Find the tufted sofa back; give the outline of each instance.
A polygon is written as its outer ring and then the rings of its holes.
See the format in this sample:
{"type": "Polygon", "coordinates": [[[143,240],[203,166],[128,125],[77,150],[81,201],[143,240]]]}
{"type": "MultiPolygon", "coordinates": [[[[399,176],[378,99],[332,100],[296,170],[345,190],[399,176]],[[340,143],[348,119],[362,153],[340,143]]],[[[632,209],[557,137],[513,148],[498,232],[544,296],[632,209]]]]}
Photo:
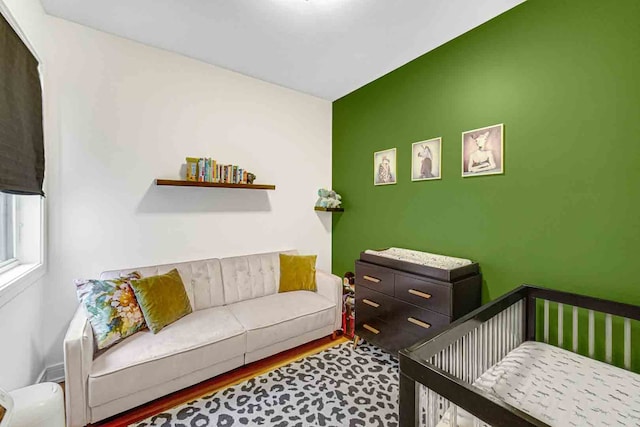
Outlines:
{"type": "Polygon", "coordinates": [[[221,264],[224,292],[224,296],[225,304],[229,304],[268,295],[277,293],[280,279],[279,257],[279,253],[296,254],[296,251],[286,251],[235,257],[221,259],[221,264]]]}
{"type": "Polygon", "coordinates": [[[176,267],[185,285],[185,289],[193,309],[198,310],[228,304],[275,293],[278,289],[280,275],[279,268],[279,253],[295,254],[296,250],[217,259],[210,259],[171,264],[106,271],[101,274],[100,279],[111,279],[137,271],[144,277],[167,273],[176,267]]]}
{"type": "Polygon", "coordinates": [[[143,277],[147,277],[167,273],[176,267],[185,285],[185,289],[193,309],[198,310],[223,305],[224,301],[221,270],[219,259],[202,260],[146,267],[133,268],[122,270],[116,270],[103,272],[100,277],[102,279],[109,279],[118,277],[136,271],[140,273],[143,277]]]}

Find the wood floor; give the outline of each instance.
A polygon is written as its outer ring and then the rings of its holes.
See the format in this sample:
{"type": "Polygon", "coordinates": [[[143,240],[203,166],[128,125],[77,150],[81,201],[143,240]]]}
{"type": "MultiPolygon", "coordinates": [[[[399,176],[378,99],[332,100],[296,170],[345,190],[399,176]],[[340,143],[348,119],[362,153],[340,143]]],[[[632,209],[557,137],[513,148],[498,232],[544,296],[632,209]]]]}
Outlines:
{"type": "Polygon", "coordinates": [[[346,337],[340,337],[334,340],[330,337],[325,337],[259,361],[252,363],[198,384],[189,388],[179,391],[104,421],[90,426],[110,427],[125,426],[140,421],[153,415],[159,413],[186,402],[247,380],[310,355],[317,353],[326,349],[349,341],[346,337]]]}

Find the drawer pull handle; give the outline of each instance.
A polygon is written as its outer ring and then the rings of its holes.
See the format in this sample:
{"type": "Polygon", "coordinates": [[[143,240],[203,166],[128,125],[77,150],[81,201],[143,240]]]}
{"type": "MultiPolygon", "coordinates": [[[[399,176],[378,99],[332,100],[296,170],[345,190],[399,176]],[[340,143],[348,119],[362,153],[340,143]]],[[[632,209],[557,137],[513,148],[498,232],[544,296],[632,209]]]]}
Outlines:
{"type": "Polygon", "coordinates": [[[363,299],[362,301],[363,303],[375,308],[377,308],[381,305],[379,304],[374,302],[367,299],[363,299]]]}
{"type": "Polygon", "coordinates": [[[412,289],[411,288],[408,292],[413,295],[426,299],[428,299],[432,297],[432,295],[427,293],[422,292],[412,289]]]}
{"type": "Polygon", "coordinates": [[[379,283],[381,280],[377,278],[371,276],[365,275],[364,274],[363,279],[374,283],[379,283]]]}
{"type": "Polygon", "coordinates": [[[363,324],[363,328],[377,335],[378,334],[381,332],[377,329],[373,327],[368,325],[369,324],[363,324]]]}
{"type": "Polygon", "coordinates": [[[412,317],[409,317],[407,320],[412,323],[423,328],[427,329],[431,327],[431,325],[430,324],[419,320],[412,317]]]}

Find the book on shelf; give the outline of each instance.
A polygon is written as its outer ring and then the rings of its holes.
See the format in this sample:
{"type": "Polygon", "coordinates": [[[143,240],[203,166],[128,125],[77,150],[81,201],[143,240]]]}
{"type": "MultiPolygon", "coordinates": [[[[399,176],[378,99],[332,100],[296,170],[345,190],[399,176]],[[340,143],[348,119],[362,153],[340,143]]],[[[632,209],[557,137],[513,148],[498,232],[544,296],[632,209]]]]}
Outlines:
{"type": "Polygon", "coordinates": [[[186,180],[189,181],[197,181],[198,176],[198,172],[197,171],[199,158],[190,157],[186,157],[186,168],[187,166],[186,175],[186,180]]]}
{"type": "Polygon", "coordinates": [[[200,158],[198,162],[198,181],[200,182],[204,182],[205,178],[204,173],[205,175],[205,168],[204,159],[202,158],[200,158]]]}
{"type": "Polygon", "coordinates": [[[202,182],[240,184],[247,184],[249,172],[237,165],[225,165],[218,163],[214,158],[187,158],[187,180],[192,180],[202,182]]]}

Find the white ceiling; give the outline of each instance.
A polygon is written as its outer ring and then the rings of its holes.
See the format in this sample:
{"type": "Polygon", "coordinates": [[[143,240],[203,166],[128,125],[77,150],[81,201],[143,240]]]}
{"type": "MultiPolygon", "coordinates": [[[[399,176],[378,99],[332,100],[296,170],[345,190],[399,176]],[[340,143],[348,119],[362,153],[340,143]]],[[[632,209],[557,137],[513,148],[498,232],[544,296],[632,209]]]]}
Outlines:
{"type": "Polygon", "coordinates": [[[333,101],[343,96],[519,4],[525,0],[42,0],[44,7],[50,14],[149,45],[162,48],[283,86],[333,101]]]}

